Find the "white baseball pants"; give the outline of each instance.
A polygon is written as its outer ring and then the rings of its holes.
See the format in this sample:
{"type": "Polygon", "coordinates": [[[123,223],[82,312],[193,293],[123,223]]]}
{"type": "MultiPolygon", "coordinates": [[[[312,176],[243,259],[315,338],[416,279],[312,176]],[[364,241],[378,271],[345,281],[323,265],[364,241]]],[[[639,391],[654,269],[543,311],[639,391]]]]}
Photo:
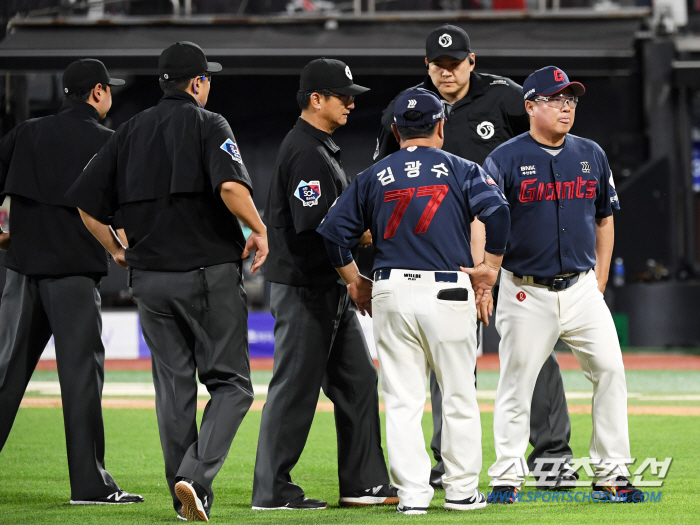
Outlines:
{"type": "Polygon", "coordinates": [[[472,497],[477,489],[482,460],[480,416],[476,398],[474,375],[476,359],[476,309],[469,276],[461,272],[451,272],[458,277],[458,282],[435,282],[434,272],[407,270],[392,270],[389,279],[375,282],[372,301],[374,333],[381,372],[381,384],[386,410],[386,434],[391,478],[398,491],[401,505],[411,507],[428,507],[434,492],[429,483],[431,464],[421,423],[425,405],[429,368],[434,370],[443,395],[442,438],[442,452],[445,469],[443,484],[447,499],[460,500],[472,497]],[[440,289],[465,288],[469,289],[467,301],[449,301],[436,298],[440,289]]]}
{"type": "MultiPolygon", "coordinates": [[[[630,457],[627,415],[627,390],[623,363],[616,330],[609,310],[597,285],[594,270],[581,275],[577,283],[563,291],[552,291],[540,285],[526,285],[509,271],[502,269],[496,326],[501,338],[499,350],[501,372],[496,396],[494,416],[494,436],[497,460],[489,470],[493,486],[506,485],[520,487],[529,472],[524,456],[528,444],[531,400],[538,374],[559,337],[571,348],[585,375],[593,384],[592,416],[593,428],[589,453],[591,458],[600,458],[604,463],[630,457]]],[[[600,478],[609,478],[615,475],[603,476],[601,469],[597,469],[600,478]]]]}

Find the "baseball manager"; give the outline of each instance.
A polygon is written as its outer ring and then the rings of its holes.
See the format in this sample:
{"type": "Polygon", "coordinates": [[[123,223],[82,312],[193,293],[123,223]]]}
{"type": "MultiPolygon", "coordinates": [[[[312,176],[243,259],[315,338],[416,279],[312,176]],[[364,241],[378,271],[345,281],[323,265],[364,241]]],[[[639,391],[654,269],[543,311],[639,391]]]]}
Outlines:
{"type": "Polygon", "coordinates": [[[591,459],[599,461],[595,468],[597,481],[593,488],[594,495],[612,493],[617,501],[641,501],[642,493],[623,475],[626,470],[625,459],[630,457],[626,404],[627,392],[621,351],[612,317],[603,299],[614,242],[613,210],[620,208],[606,154],[595,142],[569,134],[574,122],[579,96],[585,93],[583,85],[570,81],[562,69],[549,65],[526,78],[523,89],[532,129],[498,147],[486,160],[484,168],[503,190],[511,206],[511,231],[503,264],[496,325],[501,337],[499,350],[501,369],[494,410],[494,436],[497,459],[489,470],[493,485],[492,502],[511,503],[529,471],[523,457],[527,447],[531,398],[539,372],[557,339],[561,338],[573,351],[586,376],[593,384],[592,418],[593,428],[589,452],[591,459]],[[621,464],[623,471],[606,469],[621,464]]]}

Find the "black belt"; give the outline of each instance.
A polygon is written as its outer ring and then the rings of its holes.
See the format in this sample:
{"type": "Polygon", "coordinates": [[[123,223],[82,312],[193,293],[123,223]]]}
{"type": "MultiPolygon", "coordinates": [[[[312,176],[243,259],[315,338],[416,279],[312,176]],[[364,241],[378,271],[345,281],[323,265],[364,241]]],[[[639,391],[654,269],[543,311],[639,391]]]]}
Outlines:
{"type": "MultiPolygon", "coordinates": [[[[580,277],[581,273],[577,273],[567,277],[562,277],[544,278],[532,277],[532,283],[544,286],[554,291],[559,291],[564,290],[576,284],[580,277]]],[[[519,279],[523,279],[522,275],[512,274],[519,279]]],[[[590,270],[586,270],[583,274],[585,275],[590,270]]]]}
{"type": "MultiPolygon", "coordinates": [[[[435,282],[450,282],[454,283],[458,282],[458,272],[435,272],[431,272],[434,274],[434,278],[435,282]]],[[[391,269],[382,269],[374,271],[374,281],[377,281],[389,279],[392,271],[391,269]]],[[[409,272],[411,270],[405,270],[409,272]]]]}

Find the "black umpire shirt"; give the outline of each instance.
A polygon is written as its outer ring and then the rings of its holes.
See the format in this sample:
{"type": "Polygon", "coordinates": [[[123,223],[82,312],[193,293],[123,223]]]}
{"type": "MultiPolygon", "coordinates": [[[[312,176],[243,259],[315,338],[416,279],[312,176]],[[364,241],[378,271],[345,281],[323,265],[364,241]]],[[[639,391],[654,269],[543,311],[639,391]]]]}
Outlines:
{"type": "MultiPolygon", "coordinates": [[[[11,245],[4,255],[3,266],[28,276],[53,276],[86,275],[95,277],[106,275],[108,268],[107,252],[85,227],[77,210],[64,196],[86,165],[112,135],[113,131],[99,124],[100,115],[94,107],[85,102],[66,99],[58,114],[26,121],[15,128],[0,140],[0,203],[6,194],[12,196],[11,213],[11,245]]],[[[105,217],[107,224],[112,217],[105,217]]]]}
{"type": "Polygon", "coordinates": [[[315,231],[331,206],[349,184],[341,165],[339,148],[332,139],[330,134],[316,128],[300,117],[282,142],[278,155],[265,213],[268,229],[269,256],[266,262],[266,279],[273,282],[296,286],[310,287],[329,284],[338,281],[338,274],[328,258],[322,236],[315,231]]]}
{"type": "Polygon", "coordinates": [[[182,272],[223,263],[239,261],[245,245],[245,239],[237,219],[226,207],[218,192],[219,185],[228,181],[242,182],[252,193],[252,184],[229,124],[222,116],[198,107],[194,97],[183,91],[165,94],[156,106],[138,114],[122,125],[88,165],[66,196],[69,201],[104,224],[118,209],[129,243],[125,258],[129,266],[140,270],[182,272]]]}
{"type": "MultiPolygon", "coordinates": [[[[428,76],[423,83],[413,87],[425,88],[433,92],[443,101],[446,117],[444,128],[445,137],[443,150],[482,165],[487,156],[497,147],[511,138],[529,130],[529,118],[525,109],[522,87],[507,78],[488,74],[478,74],[472,70],[470,77],[470,87],[467,94],[453,105],[443,99],[428,76]]],[[[400,146],[395,139],[391,128],[394,106],[399,94],[383,112],[374,158],[377,161],[398,150],[400,146]]]]}

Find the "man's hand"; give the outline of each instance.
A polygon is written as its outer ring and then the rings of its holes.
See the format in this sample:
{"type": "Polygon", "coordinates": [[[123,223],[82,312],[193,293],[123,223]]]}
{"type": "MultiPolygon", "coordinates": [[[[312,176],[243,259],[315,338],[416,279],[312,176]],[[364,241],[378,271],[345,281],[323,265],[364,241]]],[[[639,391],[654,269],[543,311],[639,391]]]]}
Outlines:
{"type": "Polygon", "coordinates": [[[471,282],[475,293],[475,303],[477,308],[485,298],[485,294],[490,294],[492,288],[497,280],[498,274],[503,256],[491,254],[486,251],[484,261],[472,268],[459,267],[462,271],[470,275],[471,282]]]}
{"type": "Polygon", "coordinates": [[[369,247],[372,243],[372,235],[369,229],[363,233],[363,234],[358,243],[359,248],[364,248],[369,247]]]}
{"type": "Polygon", "coordinates": [[[125,259],[125,249],[122,245],[116,252],[112,253],[112,256],[115,262],[120,266],[124,268],[128,268],[128,265],[125,259]]]}
{"type": "Polygon", "coordinates": [[[347,284],[348,293],[355,303],[360,313],[364,316],[366,311],[372,318],[372,294],[373,282],[366,277],[358,273],[355,279],[347,284]]]}
{"type": "Polygon", "coordinates": [[[269,252],[268,248],[267,233],[268,232],[264,231],[260,234],[255,232],[251,233],[246,242],[245,248],[242,254],[242,258],[246,259],[249,255],[251,251],[255,250],[255,257],[251,269],[251,275],[255,274],[258,269],[262,266],[269,252]]]}
{"type": "Polygon", "coordinates": [[[10,243],[10,233],[8,232],[2,232],[4,233],[0,233],[0,249],[5,250],[9,249],[10,243]]]}
{"type": "Polygon", "coordinates": [[[477,319],[482,322],[487,326],[489,325],[488,317],[493,314],[493,304],[494,302],[492,292],[487,292],[489,293],[485,293],[480,303],[477,307],[477,319]]]}

